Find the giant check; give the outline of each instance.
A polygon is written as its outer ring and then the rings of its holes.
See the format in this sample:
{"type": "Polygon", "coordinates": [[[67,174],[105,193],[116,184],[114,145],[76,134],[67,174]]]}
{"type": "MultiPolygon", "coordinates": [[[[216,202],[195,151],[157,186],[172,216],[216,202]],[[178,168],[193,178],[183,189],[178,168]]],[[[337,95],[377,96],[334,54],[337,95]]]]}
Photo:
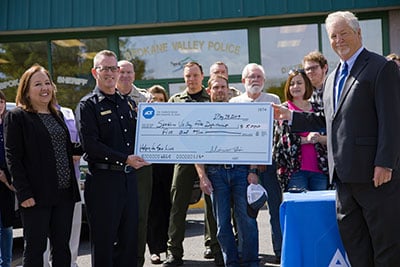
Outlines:
{"type": "Polygon", "coordinates": [[[215,164],[271,164],[272,157],[273,112],[270,103],[192,103],[139,103],[136,135],[135,154],[152,163],[192,163],[215,164]]]}

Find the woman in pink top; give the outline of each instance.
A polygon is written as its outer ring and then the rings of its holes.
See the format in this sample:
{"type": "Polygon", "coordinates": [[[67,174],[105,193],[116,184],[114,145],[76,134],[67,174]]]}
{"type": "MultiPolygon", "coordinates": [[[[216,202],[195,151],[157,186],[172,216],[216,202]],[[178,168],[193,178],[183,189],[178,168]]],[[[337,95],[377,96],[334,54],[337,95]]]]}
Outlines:
{"type": "MultiPolygon", "coordinates": [[[[277,163],[277,170],[278,178],[282,186],[285,191],[303,190],[326,190],[328,186],[328,172],[326,146],[326,136],[321,134],[325,130],[321,128],[321,133],[315,132],[292,133],[288,121],[275,121],[274,148],[274,156],[277,163]]],[[[312,96],[313,88],[311,82],[305,74],[303,70],[290,71],[284,90],[286,100],[283,104],[291,110],[311,112],[322,112],[322,108],[316,103],[312,103],[308,100],[312,96]]]]}

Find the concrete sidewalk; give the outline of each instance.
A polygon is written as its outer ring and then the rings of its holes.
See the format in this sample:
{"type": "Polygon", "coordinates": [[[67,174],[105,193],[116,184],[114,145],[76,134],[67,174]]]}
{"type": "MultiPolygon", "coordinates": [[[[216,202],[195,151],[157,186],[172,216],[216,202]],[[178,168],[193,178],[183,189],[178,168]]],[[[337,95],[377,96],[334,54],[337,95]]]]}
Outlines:
{"type": "MultiPolygon", "coordinates": [[[[191,206],[188,212],[186,220],[186,228],[184,244],[184,266],[189,267],[215,267],[213,260],[203,258],[204,246],[204,209],[191,206]]],[[[269,219],[269,211],[264,207],[259,213],[257,220],[259,229],[259,248],[260,266],[271,267],[281,266],[273,263],[274,255],[272,247],[269,219]]],[[[80,248],[80,255],[78,259],[79,267],[90,267],[90,251],[86,245],[86,249],[83,247],[80,248]]],[[[162,266],[160,265],[155,265],[151,264],[149,251],[146,249],[145,262],[144,267],[149,267],[162,266]]],[[[162,254],[160,258],[165,259],[165,254],[162,254]]],[[[202,205],[200,202],[197,205],[202,205]]]]}
{"type": "MultiPolygon", "coordinates": [[[[186,220],[186,228],[184,244],[184,266],[189,267],[211,267],[215,266],[213,260],[203,258],[204,246],[204,204],[201,199],[197,204],[191,206],[188,212],[186,220]]],[[[259,213],[257,218],[259,231],[259,250],[260,266],[271,267],[280,266],[272,263],[274,259],[274,255],[272,247],[269,219],[269,212],[265,206],[259,213]]],[[[78,262],[79,267],[91,267],[90,258],[90,244],[87,233],[82,235],[79,251],[78,262]]],[[[17,247],[15,252],[14,259],[12,266],[16,266],[21,265],[22,241],[20,237],[18,240],[14,240],[17,247]]],[[[144,267],[149,267],[162,266],[151,264],[149,251],[146,249],[145,262],[144,267]]],[[[15,232],[16,236],[22,236],[22,230],[20,229],[15,232]]],[[[165,254],[161,254],[162,259],[165,259],[165,254]]]]}
{"type": "MultiPolygon", "coordinates": [[[[191,206],[188,212],[186,220],[186,228],[184,244],[184,266],[191,267],[203,266],[211,267],[215,266],[213,260],[203,258],[204,246],[204,211],[202,201],[201,199],[197,204],[191,206]]],[[[281,266],[278,264],[273,264],[274,256],[272,245],[269,218],[270,218],[269,213],[265,206],[259,213],[257,220],[258,221],[259,235],[259,248],[260,266],[272,267],[281,266]]],[[[151,264],[148,249],[145,256],[145,267],[154,267],[158,265],[151,264]]],[[[161,254],[162,259],[165,259],[165,254],[161,254]]]]}

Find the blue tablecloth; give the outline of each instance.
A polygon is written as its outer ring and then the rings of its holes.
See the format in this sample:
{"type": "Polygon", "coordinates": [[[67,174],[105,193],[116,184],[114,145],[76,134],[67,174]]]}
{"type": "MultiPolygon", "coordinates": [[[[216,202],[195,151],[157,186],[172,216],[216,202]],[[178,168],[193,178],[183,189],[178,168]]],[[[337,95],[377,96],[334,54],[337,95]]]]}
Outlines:
{"type": "Polygon", "coordinates": [[[280,208],[280,220],[283,237],[281,267],[300,267],[349,266],[337,227],[335,208],[335,191],[310,191],[305,193],[284,193],[284,198],[280,208]]]}

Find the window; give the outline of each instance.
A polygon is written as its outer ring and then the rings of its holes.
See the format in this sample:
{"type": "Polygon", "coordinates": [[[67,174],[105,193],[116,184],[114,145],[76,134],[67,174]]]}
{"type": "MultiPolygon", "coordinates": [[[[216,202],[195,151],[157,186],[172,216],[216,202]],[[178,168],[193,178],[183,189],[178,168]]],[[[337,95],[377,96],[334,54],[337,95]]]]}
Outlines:
{"type": "Polygon", "coordinates": [[[95,85],[95,81],[91,73],[91,69],[93,65],[93,59],[97,52],[107,48],[107,43],[106,39],[70,39],[68,40],[54,40],[51,42],[53,73],[53,79],[57,86],[57,99],[60,105],[68,107],[74,110],[77,104],[81,98],[93,89],[95,85]]]}
{"type": "Polygon", "coordinates": [[[316,24],[311,24],[309,25],[304,25],[284,26],[265,28],[260,28],[261,52],[261,61],[266,73],[266,87],[280,87],[282,83],[286,81],[289,70],[301,66],[302,58],[309,52],[318,49],[318,29],[316,24]]]}
{"type": "Polygon", "coordinates": [[[47,50],[47,44],[44,40],[40,42],[28,42],[6,43],[0,43],[0,89],[5,93],[7,101],[14,102],[18,85],[19,79],[23,73],[35,63],[39,64],[48,69],[47,58],[48,60],[47,50]]]}
{"type": "MultiPolygon", "coordinates": [[[[321,25],[321,32],[322,48],[318,45],[319,36],[317,24],[308,24],[306,25],[280,26],[276,27],[260,28],[261,52],[261,62],[265,69],[267,78],[266,85],[270,92],[276,93],[282,97],[283,86],[287,78],[288,71],[293,68],[301,67],[303,57],[311,51],[318,50],[322,52],[328,61],[329,71],[334,70],[340,60],[330,46],[324,23],[321,25]]],[[[360,25],[362,32],[363,44],[368,50],[373,51],[379,54],[383,54],[382,39],[382,24],[381,19],[373,19],[369,20],[361,20],[360,25]]]]}
{"type": "Polygon", "coordinates": [[[247,30],[231,30],[227,31],[220,31],[189,33],[142,36],[122,37],[119,39],[120,45],[121,59],[125,59],[134,62],[136,68],[139,68],[139,73],[136,73],[136,80],[142,79],[147,80],[169,78],[183,78],[183,66],[190,61],[196,61],[202,65],[205,76],[209,74],[209,66],[216,61],[223,61],[229,67],[229,75],[241,74],[241,70],[248,62],[248,55],[247,34],[247,30]]]}

